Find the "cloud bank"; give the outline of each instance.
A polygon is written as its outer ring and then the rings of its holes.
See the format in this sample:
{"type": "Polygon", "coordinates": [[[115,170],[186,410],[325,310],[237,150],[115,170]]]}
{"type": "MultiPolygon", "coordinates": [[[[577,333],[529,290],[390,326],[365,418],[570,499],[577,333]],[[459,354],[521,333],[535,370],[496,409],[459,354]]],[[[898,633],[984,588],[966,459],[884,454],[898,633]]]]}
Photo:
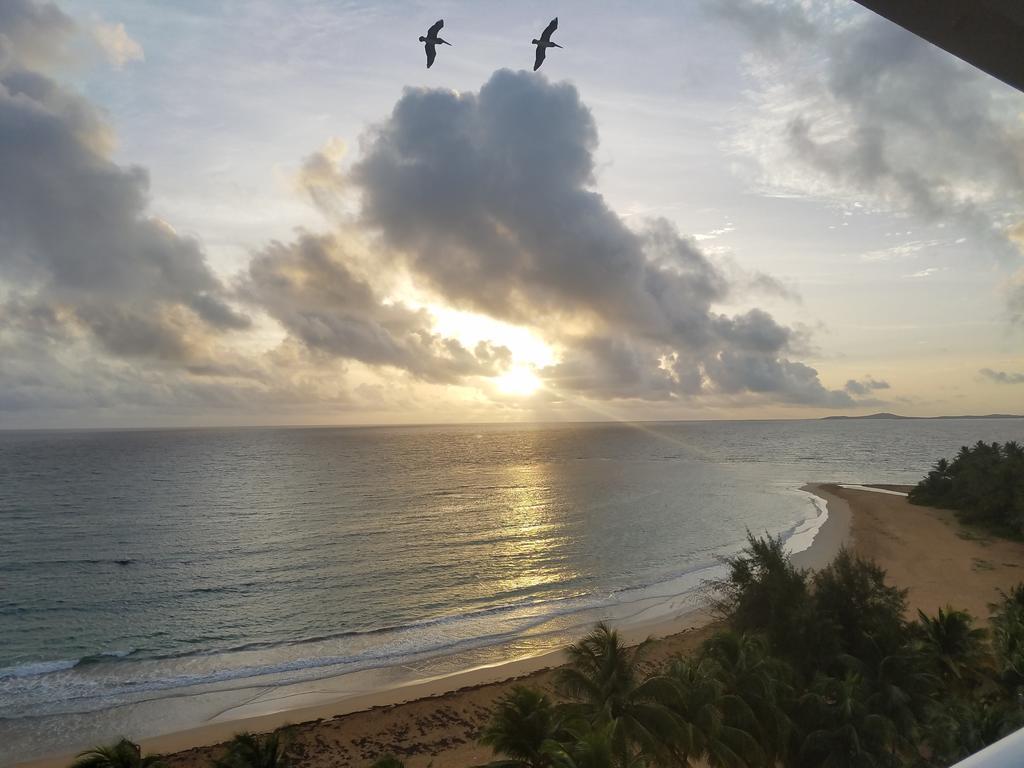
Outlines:
{"type": "Polygon", "coordinates": [[[1009,266],[1021,262],[1021,244],[1011,234],[1024,216],[1024,124],[1019,120],[1020,102],[1015,91],[879,16],[854,6],[839,10],[829,4],[730,0],[705,4],[711,13],[731,21],[757,45],[760,53],[748,60],[748,69],[759,89],[754,94],[755,117],[739,139],[739,148],[756,163],[759,181],[767,187],[799,194],[871,199],[872,205],[910,213],[929,223],[956,223],[972,234],[972,245],[981,256],[1009,266]]]}
{"type": "Polygon", "coordinates": [[[758,308],[733,317],[717,313],[712,306],[728,297],[734,287],[692,240],[682,237],[666,220],[652,220],[639,230],[629,228],[594,188],[597,127],[573,85],[550,83],[541,76],[500,70],[476,93],[408,89],[389,117],[364,138],[362,157],[353,169],[352,182],[362,191],[362,224],[380,233],[403,267],[452,305],[538,328],[567,351],[562,362],[543,372],[557,387],[601,398],[634,397],[655,399],[706,394],[764,394],[785,402],[840,406],[853,404],[846,392],[825,389],[812,368],[787,359],[797,340],[795,333],[758,308]]]}
{"type": "MultiPolygon", "coordinates": [[[[850,406],[881,382],[827,389],[813,367],[794,359],[807,344],[804,336],[757,307],[728,315],[715,307],[757,291],[793,298],[792,292],[769,275],[736,278],[663,219],[628,227],[596,189],[597,124],[574,86],[524,72],[498,71],[476,92],[408,88],[387,117],[366,132],[351,172],[340,171],[340,144],[306,158],[297,178],[306,195],[337,223],[333,230],[264,245],[240,274],[227,281],[212,271],[202,244],[150,214],[147,171],[112,161],[113,134],[99,110],[48,73],[74,34],[89,34],[51,4],[12,0],[0,6],[0,226],[0,391],[0,411],[91,407],[272,409],[327,402],[343,409],[381,400],[389,386],[408,395],[410,385],[475,387],[481,392],[516,363],[509,347],[486,339],[470,345],[435,330],[436,320],[421,304],[396,297],[391,289],[404,281],[439,304],[531,329],[558,350],[557,361],[538,371],[548,401],[623,400],[850,406]],[[344,201],[359,199],[354,218],[344,201]]],[[[106,25],[104,35],[115,67],[143,58],[122,25],[106,25]]]]}

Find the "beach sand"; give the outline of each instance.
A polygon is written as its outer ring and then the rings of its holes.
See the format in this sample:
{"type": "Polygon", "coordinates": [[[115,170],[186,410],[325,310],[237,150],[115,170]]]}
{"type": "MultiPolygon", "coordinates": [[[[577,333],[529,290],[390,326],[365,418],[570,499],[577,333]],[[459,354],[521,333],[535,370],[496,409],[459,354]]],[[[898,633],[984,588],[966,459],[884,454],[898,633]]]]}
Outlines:
{"type": "MultiPolygon", "coordinates": [[[[1002,539],[959,523],[952,511],[911,505],[905,497],[847,489],[833,485],[817,486],[814,491],[829,501],[830,514],[834,505],[846,504],[852,512],[849,531],[852,546],[858,553],[873,558],[887,573],[889,582],[908,590],[909,618],[916,618],[917,608],[929,613],[946,606],[968,611],[983,625],[988,625],[989,605],[1000,599],[1000,590],[1005,591],[1024,580],[1024,543],[1002,539]]],[[[888,489],[909,490],[899,486],[877,486],[888,489]]]]}
{"type": "MultiPolygon", "coordinates": [[[[561,652],[325,704],[219,724],[142,741],[146,752],[168,754],[167,763],[174,768],[207,768],[223,748],[216,745],[242,729],[261,733],[292,722],[291,736],[301,767],[366,766],[383,755],[396,754],[411,768],[424,768],[429,765],[462,768],[489,762],[493,754],[476,742],[498,699],[517,683],[552,691],[554,668],[563,661],[561,652]]],[[[828,562],[843,543],[874,559],[888,572],[890,582],[907,589],[911,617],[919,607],[929,613],[950,603],[987,622],[988,604],[1024,578],[1024,544],[978,535],[959,526],[951,512],[910,505],[904,497],[817,484],[804,488],[827,500],[829,516],[810,549],[793,557],[800,567],[818,567],[828,562]]],[[[623,633],[634,643],[649,635],[655,638],[646,657],[652,665],[695,648],[716,629],[709,614],[700,612],[657,626],[635,627],[623,633]]],[[[67,766],[69,757],[25,763],[33,768],[67,766]]]]}

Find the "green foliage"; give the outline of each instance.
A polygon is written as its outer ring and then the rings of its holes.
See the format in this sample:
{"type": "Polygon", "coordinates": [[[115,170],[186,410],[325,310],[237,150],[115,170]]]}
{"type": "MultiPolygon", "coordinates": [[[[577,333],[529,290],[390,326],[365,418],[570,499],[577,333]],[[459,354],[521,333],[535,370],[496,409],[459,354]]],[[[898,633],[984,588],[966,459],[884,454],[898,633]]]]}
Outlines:
{"type": "Polygon", "coordinates": [[[377,760],[371,764],[371,768],[404,768],[404,762],[398,758],[392,755],[388,755],[377,760]]]}
{"type": "Polygon", "coordinates": [[[1002,533],[1019,537],[1024,535],[1024,447],[1015,442],[988,444],[980,441],[972,447],[963,446],[951,463],[942,458],[908,495],[912,503],[943,507],[957,510],[963,522],[980,524],[1002,533]]]}
{"type": "Polygon", "coordinates": [[[758,538],[747,531],[748,544],[737,556],[724,559],[729,571],[726,577],[711,584],[714,593],[713,606],[719,616],[728,618],[731,625],[739,632],[759,632],[765,635],[774,653],[804,658],[816,643],[806,632],[810,609],[808,573],[793,566],[781,537],[758,538]]]}
{"type": "Polygon", "coordinates": [[[931,764],[937,766],[947,766],[964,759],[1016,730],[1024,725],[1024,714],[1016,703],[999,698],[983,697],[968,699],[954,697],[938,705],[928,726],[925,737],[932,754],[931,764]]]}
{"type": "Polygon", "coordinates": [[[886,584],[884,571],[873,562],[858,557],[844,547],[830,565],[815,574],[813,580],[813,618],[827,644],[824,649],[833,654],[846,654],[862,659],[885,656],[897,652],[905,636],[904,612],[906,607],[905,592],[886,584]]]}
{"type": "Polygon", "coordinates": [[[153,756],[143,757],[139,745],[123,738],[116,743],[111,745],[95,747],[79,754],[70,768],[162,768],[164,764],[159,757],[153,756]]]}
{"type": "Polygon", "coordinates": [[[664,698],[665,703],[676,716],[678,724],[668,741],[668,752],[681,763],[700,759],[708,765],[736,768],[764,763],[765,755],[753,734],[758,725],[755,713],[743,697],[731,691],[720,675],[722,669],[709,657],[694,659],[676,659],[670,665],[665,676],[670,685],[664,698]]]}
{"type": "Polygon", "coordinates": [[[722,685],[724,694],[740,699],[744,716],[733,720],[743,724],[745,731],[753,737],[768,763],[783,759],[787,753],[794,725],[785,705],[792,698],[795,673],[789,664],[771,654],[766,639],[760,635],[725,630],[716,634],[703,645],[701,655],[702,662],[722,685]]]}
{"type": "Polygon", "coordinates": [[[657,677],[645,679],[640,675],[639,664],[647,644],[631,648],[626,647],[617,632],[600,622],[592,632],[568,649],[569,664],[560,670],[557,679],[559,688],[569,701],[563,708],[566,720],[586,723],[592,728],[607,728],[613,754],[620,765],[631,764],[639,755],[654,756],[661,751],[675,725],[673,715],[661,701],[664,682],[657,677]]]}
{"type": "Polygon", "coordinates": [[[717,585],[717,610],[727,623],[690,658],[678,658],[644,678],[639,665],[645,648],[628,649],[614,631],[602,624],[568,651],[570,663],[556,678],[567,703],[553,706],[540,694],[517,690],[502,702],[485,737],[518,768],[662,768],[704,765],[720,768],[854,766],[861,768],[946,765],[983,747],[1024,723],[1024,585],[1013,590],[993,610],[992,646],[968,613],[948,607],[907,622],[905,592],[887,583],[884,572],[873,562],[843,549],[831,564],[813,574],[794,568],[779,538],[750,536],[743,552],[728,561],[729,573],[717,585]]]}
{"type": "Polygon", "coordinates": [[[259,735],[243,732],[236,735],[229,744],[226,754],[214,763],[217,768],[289,768],[292,762],[289,756],[286,736],[281,730],[270,733],[259,735]]]}
{"type": "Polygon", "coordinates": [[[540,692],[523,686],[517,686],[498,702],[497,709],[479,741],[509,759],[490,764],[512,768],[545,768],[553,763],[553,746],[559,726],[559,719],[553,706],[547,696],[540,692]]]}
{"type": "Polygon", "coordinates": [[[821,676],[815,680],[810,690],[799,699],[804,721],[809,726],[798,753],[797,765],[861,768],[899,764],[894,749],[896,730],[891,720],[871,708],[869,688],[861,677],[851,672],[841,679],[821,676]]]}
{"type": "Polygon", "coordinates": [[[993,606],[991,621],[993,654],[997,671],[1005,687],[1011,691],[1016,691],[1024,685],[1024,583],[1013,588],[1009,594],[1004,594],[1001,602],[993,606]]]}
{"type": "Polygon", "coordinates": [[[968,612],[956,610],[948,607],[939,609],[933,618],[918,610],[919,619],[915,629],[922,653],[929,663],[930,670],[942,680],[944,684],[952,687],[977,685],[980,681],[980,675],[986,661],[985,630],[974,627],[972,617],[968,612]]]}

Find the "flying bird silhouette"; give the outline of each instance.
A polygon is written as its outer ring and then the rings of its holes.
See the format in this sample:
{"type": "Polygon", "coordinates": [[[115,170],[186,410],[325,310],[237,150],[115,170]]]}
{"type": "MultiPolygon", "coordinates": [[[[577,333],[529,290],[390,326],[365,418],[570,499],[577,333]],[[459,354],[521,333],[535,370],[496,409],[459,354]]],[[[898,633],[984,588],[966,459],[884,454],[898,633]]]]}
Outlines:
{"type": "Polygon", "coordinates": [[[420,36],[419,41],[423,43],[425,48],[427,60],[427,68],[430,68],[435,59],[436,53],[435,46],[439,44],[452,45],[439,37],[438,33],[444,25],[443,19],[438,21],[429,28],[426,36],[420,36]]]}
{"type": "Polygon", "coordinates": [[[546,54],[546,49],[550,47],[555,47],[562,48],[562,46],[550,41],[550,36],[558,27],[558,19],[556,16],[548,25],[543,32],[540,39],[534,39],[530,42],[537,46],[535,62],[533,69],[538,70],[544,61],[546,54]]]}

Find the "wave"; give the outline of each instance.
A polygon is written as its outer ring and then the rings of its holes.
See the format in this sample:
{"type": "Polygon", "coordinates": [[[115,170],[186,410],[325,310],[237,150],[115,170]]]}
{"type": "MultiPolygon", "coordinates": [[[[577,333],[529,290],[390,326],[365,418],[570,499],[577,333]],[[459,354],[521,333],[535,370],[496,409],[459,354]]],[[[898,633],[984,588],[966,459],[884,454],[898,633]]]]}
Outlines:
{"type": "MultiPolygon", "coordinates": [[[[708,580],[724,573],[718,555],[731,552],[705,552],[705,558],[673,574],[603,593],[579,592],[558,597],[535,597],[507,604],[404,623],[320,634],[280,641],[252,642],[219,649],[156,654],[138,649],[103,651],[77,659],[33,662],[0,669],[0,707],[30,717],[42,710],[56,715],[55,707],[65,711],[89,711],[160,695],[163,691],[229,683],[257,679],[260,685],[282,685],[337,674],[409,663],[416,659],[450,655],[566,629],[611,614],[615,621],[639,620],[661,610],[679,611],[680,604],[695,595],[708,580]],[[579,623],[569,624],[561,618],[579,614],[579,623]]],[[[809,548],[828,515],[823,503],[819,505],[815,495],[800,493],[810,499],[815,513],[781,533],[791,552],[809,548]]]]}
{"type": "Polygon", "coordinates": [[[35,677],[130,657],[134,654],[139,653],[137,649],[104,651],[70,660],[56,660],[36,661],[0,668],[0,680],[35,677]]]}
{"type": "Polygon", "coordinates": [[[78,664],[80,660],[58,660],[29,662],[12,666],[0,668],[0,680],[38,676],[72,668],[78,664]]]}

